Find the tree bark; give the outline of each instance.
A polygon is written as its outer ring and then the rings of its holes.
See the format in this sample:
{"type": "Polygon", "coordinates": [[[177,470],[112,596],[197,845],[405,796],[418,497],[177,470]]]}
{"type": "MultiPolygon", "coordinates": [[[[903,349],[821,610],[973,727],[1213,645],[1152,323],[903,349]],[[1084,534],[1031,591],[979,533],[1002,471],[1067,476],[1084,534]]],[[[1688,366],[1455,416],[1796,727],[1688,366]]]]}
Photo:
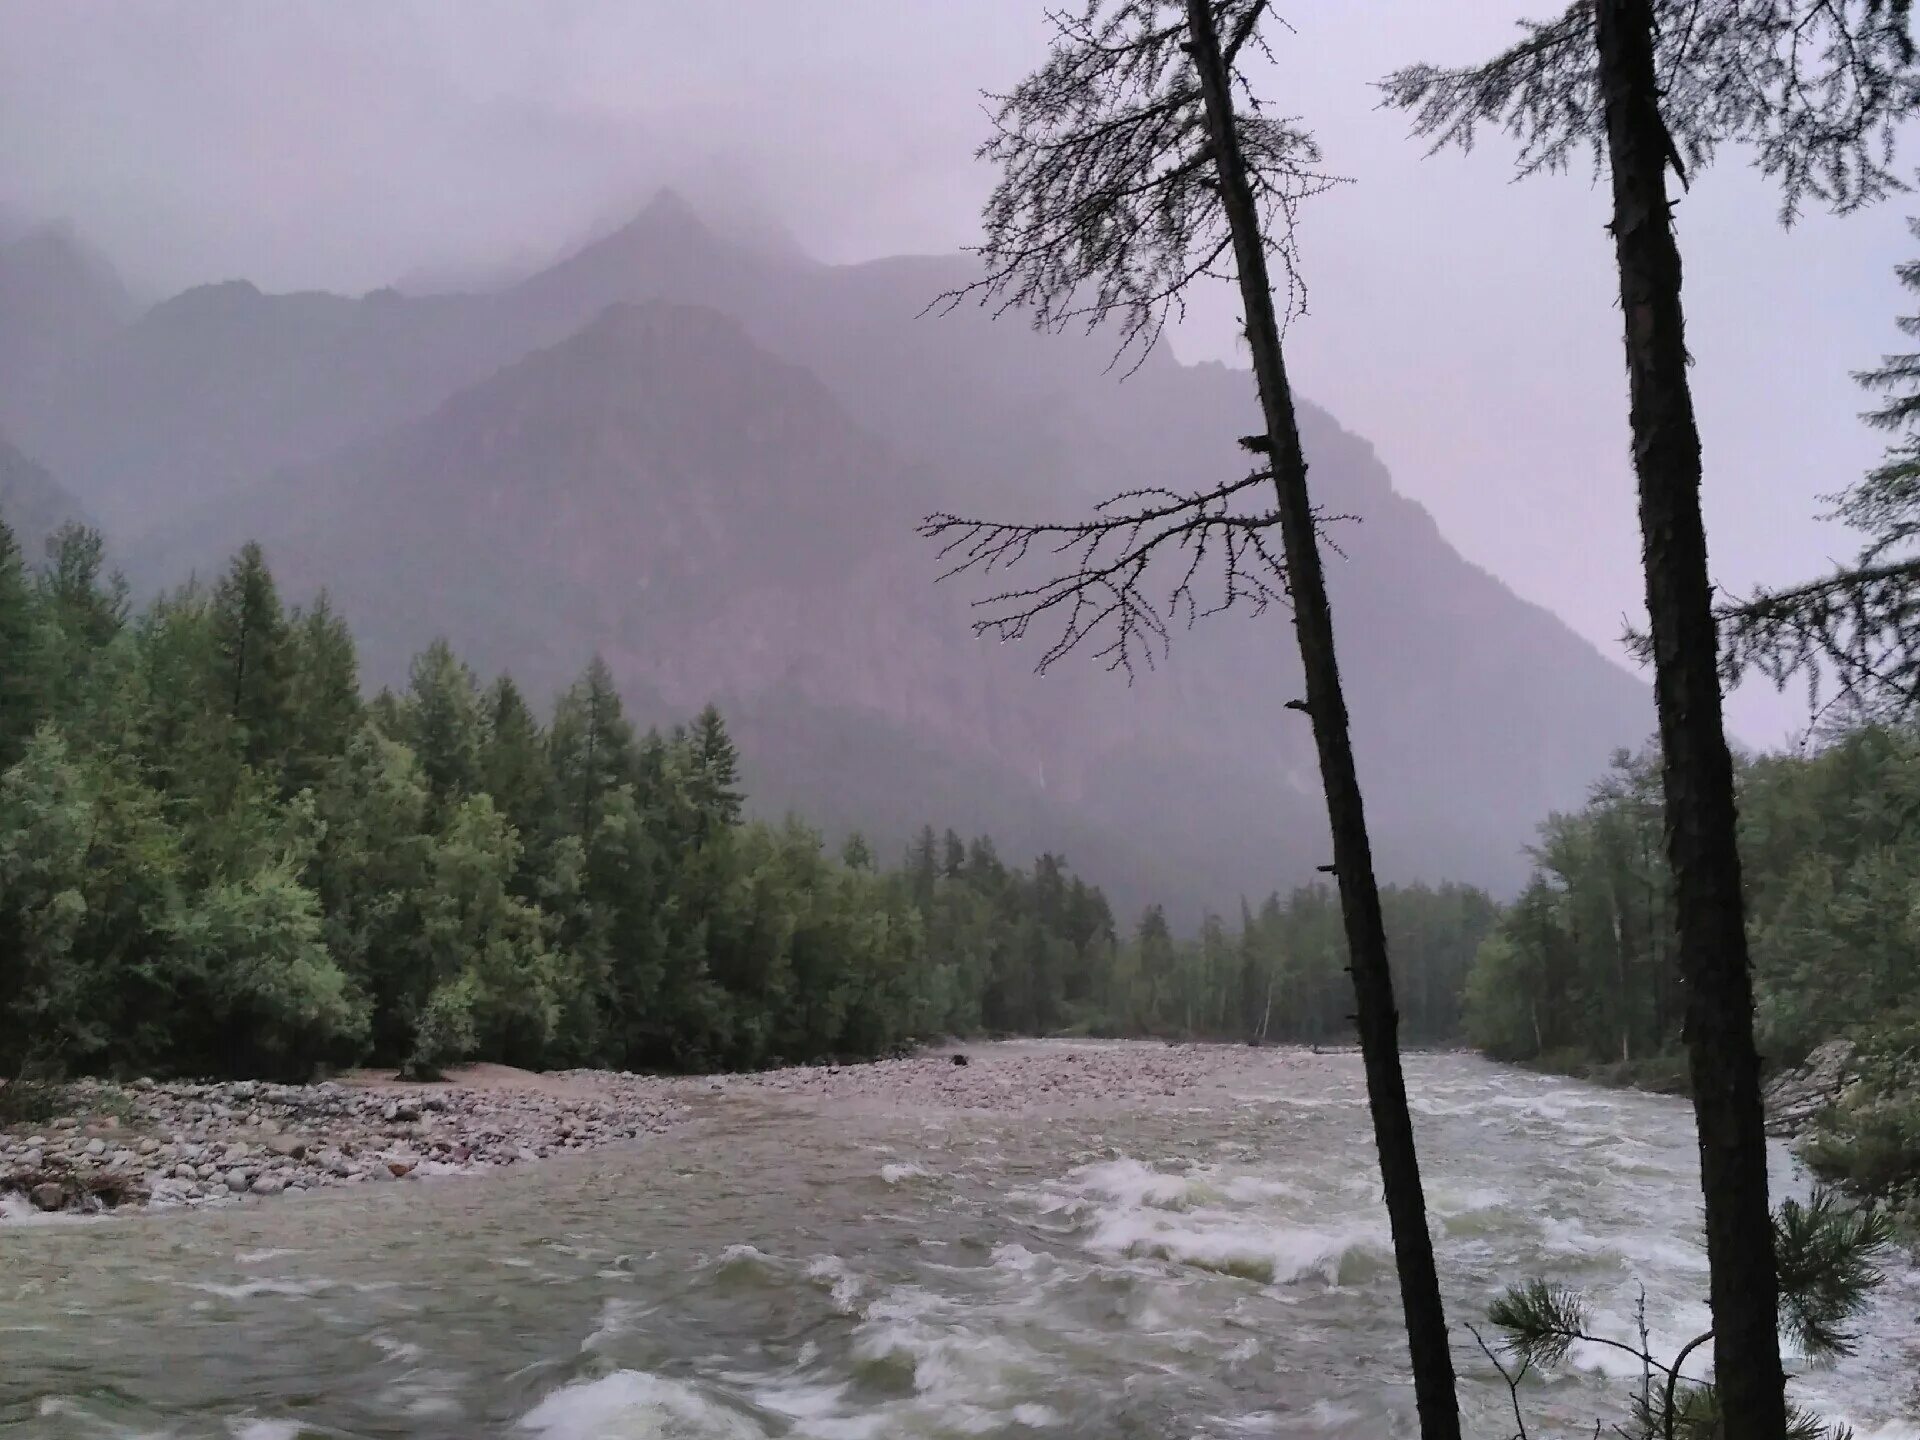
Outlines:
{"type": "Polygon", "coordinates": [[[1331,617],[1294,407],[1280,340],[1260,219],[1238,142],[1230,83],[1209,0],[1187,0],[1191,53],[1203,90],[1209,131],[1224,207],[1230,224],[1249,343],[1265,421],[1296,632],[1327,807],[1356,1003],[1356,1019],[1404,1310],[1423,1440],[1458,1440],[1460,1432],[1454,1374],[1398,1046],[1398,1027],[1381,906],[1337,663],[1331,617]]]}
{"type": "Polygon", "coordinates": [[[1680,967],[1686,990],[1684,1027],[1697,1117],[1714,1331],[1715,1381],[1726,1434],[1746,1440],[1775,1440],[1786,1427],[1764,1130],[1738,850],[1732,764],[1723,729],[1716,632],[1700,502],[1701,456],[1688,379],[1681,296],[1681,259],[1672,228],[1664,171],[1677,161],[1662,115],[1654,58],[1655,20],[1649,0],[1597,0],[1596,33],[1614,203],[1613,224],[1624,320],[1632,431],[1664,773],[1666,845],[1675,882],[1680,967]]]}

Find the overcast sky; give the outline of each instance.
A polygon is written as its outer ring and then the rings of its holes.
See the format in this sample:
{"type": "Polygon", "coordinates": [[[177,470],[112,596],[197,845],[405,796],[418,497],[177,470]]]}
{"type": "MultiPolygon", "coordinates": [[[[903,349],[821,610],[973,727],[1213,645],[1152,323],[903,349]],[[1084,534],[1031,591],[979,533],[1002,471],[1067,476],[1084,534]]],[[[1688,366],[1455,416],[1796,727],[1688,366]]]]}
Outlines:
{"type": "MultiPolygon", "coordinates": [[[[831,261],[956,248],[972,238],[989,175],[970,158],[984,127],[976,93],[1014,80],[1043,50],[1040,0],[289,0],[270,4],[0,0],[0,207],[33,217],[69,217],[146,294],[241,275],[265,287],[364,290],[410,277],[465,276],[538,261],[638,205],[660,182],[752,195],[810,251],[831,261]]],[[[1459,549],[1608,649],[1639,601],[1640,579],[1605,194],[1584,174],[1511,183],[1508,149],[1495,137],[1472,156],[1425,157],[1401,117],[1378,110],[1371,81],[1408,60],[1470,60],[1502,43],[1516,14],[1507,0],[1297,0],[1270,89],[1276,103],[1313,124],[1335,169],[1355,182],[1315,203],[1302,233],[1313,303],[1289,338],[1299,389],[1375,442],[1402,491],[1424,502],[1459,549]]],[[[1840,223],[1816,216],[1783,233],[1770,192],[1730,153],[1679,208],[1716,579],[1733,589],[1802,575],[1851,550],[1846,534],[1814,516],[1879,453],[1847,374],[1897,343],[1894,265],[1914,251],[1901,201],[1840,223]]],[[[1733,697],[1733,726],[1746,739],[1775,742],[1804,717],[1804,698],[1757,687],[1733,697]]],[[[1233,356],[1235,311],[1221,295],[1177,339],[1183,357],[1233,356]]]]}

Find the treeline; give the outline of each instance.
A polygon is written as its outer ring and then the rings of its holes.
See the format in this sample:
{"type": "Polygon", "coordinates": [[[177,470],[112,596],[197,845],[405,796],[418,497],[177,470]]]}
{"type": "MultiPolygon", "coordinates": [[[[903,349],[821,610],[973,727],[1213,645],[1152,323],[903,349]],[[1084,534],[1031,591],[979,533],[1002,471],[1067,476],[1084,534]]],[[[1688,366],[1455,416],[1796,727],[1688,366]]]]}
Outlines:
{"type": "MultiPolygon", "coordinates": [[[[91,530],[64,530],[31,570],[0,520],[0,1075],[100,1072],[293,1075],[368,1060],[425,1072],[471,1056],[541,1067],[726,1068],[878,1054],[917,1038],[953,1033],[1076,1033],[1323,1040],[1347,1033],[1350,1001],[1337,903],[1326,888],[1307,888],[1179,941],[1155,907],[1121,941],[1107,898],[1050,853],[1023,869],[1004,863],[990,840],[924,830],[895,865],[882,865],[857,834],[834,854],[798,819],[775,825],[745,820],[736,751],[716,710],[668,732],[636,730],[605,666],[596,660],[542,719],[508,676],[485,684],[441,642],[416,657],[405,691],[362,699],[353,638],[327,602],[286,610],[259,549],[246,547],[215,585],[186,585],[136,613],[91,530]]],[[[1480,892],[1450,887],[1388,892],[1411,1038],[1439,1040],[1456,1032],[1461,978],[1496,910],[1480,892]]]]}
{"type": "Polygon", "coordinates": [[[989,841],[926,843],[908,865],[883,871],[856,837],[837,858],[798,820],[772,825],[744,821],[734,747],[716,710],[668,733],[635,731],[605,666],[595,660],[542,721],[509,677],[485,685],[441,643],[417,657],[405,692],[361,699],[352,637],[325,601],[287,613],[258,549],[245,549],[215,586],[187,586],[134,614],[124,585],[104,574],[99,536],[67,530],[35,573],[0,529],[0,1074],[98,1072],[291,1074],[368,1059],[426,1070],[473,1055],[521,1064],[685,1068],[875,1054],[912,1037],[980,1028],[1045,1028],[1102,987],[1114,948],[1106,899],[1048,855],[1030,873],[1002,864],[989,841]]]}
{"type": "MultiPolygon", "coordinates": [[[[1100,1017],[1113,1033],[1307,1043],[1352,1039],[1353,991],[1339,901],[1331,887],[1319,884],[1268,897],[1257,909],[1242,906],[1236,931],[1215,915],[1206,918],[1196,939],[1176,940],[1159,908],[1149,909],[1117,956],[1100,1017]]],[[[1382,895],[1404,1040],[1415,1044],[1448,1043],[1461,1034],[1461,996],[1475,955],[1498,919],[1499,909],[1488,895],[1472,886],[1383,886],[1382,895]]]]}
{"type": "MultiPolygon", "coordinates": [[[[1875,726],[1854,730],[1808,756],[1772,755],[1744,762],[1740,769],[1741,849],[1756,992],[1757,1041],[1771,1063],[1792,1063],[1822,1041],[1920,1001],[1920,734],[1875,726]]],[[[1503,915],[1468,979],[1466,1021],[1471,1041],[1498,1057],[1529,1059],[1558,1052],[1593,1061],[1631,1061],[1672,1051],[1680,1042],[1683,1002],[1673,939],[1672,881],[1664,859],[1657,755],[1619,755],[1583,810],[1551,817],[1542,827],[1531,882],[1503,915]]]]}
{"type": "MultiPolygon", "coordinates": [[[[1920,733],[1906,726],[1865,725],[1806,755],[1772,755],[1744,762],[1739,771],[1742,862],[1756,999],[1756,1037],[1768,1066],[1792,1065],[1823,1041],[1846,1037],[1857,1044],[1853,1083],[1806,1150],[1818,1170],[1867,1194],[1907,1198],[1920,1215],[1920,733]]],[[[1658,756],[1621,754],[1583,811],[1552,817],[1542,828],[1531,883],[1500,918],[1467,977],[1464,1018],[1468,1038],[1489,1054],[1576,1073],[1600,1066],[1631,1077],[1682,1077],[1683,996],[1673,938],[1672,881],[1663,857],[1658,756]]]]}

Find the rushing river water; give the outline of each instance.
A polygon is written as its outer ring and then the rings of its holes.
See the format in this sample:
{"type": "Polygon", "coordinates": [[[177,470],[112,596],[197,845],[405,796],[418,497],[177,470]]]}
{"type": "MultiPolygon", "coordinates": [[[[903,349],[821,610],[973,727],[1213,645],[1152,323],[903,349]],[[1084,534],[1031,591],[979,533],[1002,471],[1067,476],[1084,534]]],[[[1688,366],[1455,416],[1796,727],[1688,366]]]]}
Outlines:
{"type": "MultiPolygon", "coordinates": [[[[505,1172],[138,1218],[0,1227],[0,1430],[19,1440],[141,1436],[215,1440],[417,1437],[421,1440],[755,1440],[759,1437],[1051,1436],[1109,1440],[1276,1435],[1413,1436],[1411,1390],[1356,1058],[1245,1051],[1226,1053],[1203,1087],[1146,1104],[1038,1108],[1024,1095],[999,1112],[940,1112],[841,1097],[713,1095],[695,1122],[644,1145],[505,1172]]],[[[1682,1103],[1528,1075],[1455,1055],[1408,1060],[1441,1268],[1456,1329],[1509,1280],[1542,1272],[1589,1288],[1601,1323],[1629,1335],[1639,1285],[1656,1341],[1669,1350],[1706,1320],[1690,1117],[1682,1103]]],[[[1858,1356],[1798,1381],[1800,1396],[1872,1436],[1920,1437],[1920,1276],[1901,1268],[1868,1316],[1858,1356]]],[[[1535,1433],[1588,1433],[1630,1382],[1582,1355],[1583,1368],[1527,1388],[1535,1433]]],[[[1470,1434],[1509,1435],[1507,1396],[1461,1330],[1458,1356],[1470,1434]]],[[[1038,1048],[994,1046],[977,1064],[1038,1048]]]]}

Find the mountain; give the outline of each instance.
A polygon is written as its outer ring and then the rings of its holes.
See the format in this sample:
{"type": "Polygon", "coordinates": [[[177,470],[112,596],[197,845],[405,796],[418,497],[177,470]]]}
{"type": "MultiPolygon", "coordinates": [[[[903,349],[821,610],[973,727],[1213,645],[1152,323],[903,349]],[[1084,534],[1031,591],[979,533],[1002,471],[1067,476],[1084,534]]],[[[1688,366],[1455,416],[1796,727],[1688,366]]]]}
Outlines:
{"type": "MultiPolygon", "coordinates": [[[[1234,438],[1259,424],[1250,376],[1222,364],[1182,366],[1163,347],[1120,381],[1101,336],[1044,337],[972,305],[925,315],[929,300],[966,283],[970,262],[933,256],[840,267],[724,241],[670,195],[579,253],[504,290],[475,295],[268,296],[239,281],[189,292],[152,309],[73,369],[33,442],[101,513],[149,528],[131,560],[149,586],[211,569],[243,538],[258,537],[294,595],[326,583],[363,638],[370,678],[397,680],[409,653],[440,632],[483,668],[510,667],[538,692],[562,685],[598,649],[648,718],[674,719],[717,699],[740,733],[759,803],[896,841],[923,821],[991,831],[1015,857],[1053,847],[1133,902],[1157,895],[1186,912],[1310,878],[1327,845],[1309,732],[1284,702],[1298,694],[1298,669],[1286,616],[1220,617],[1177,637],[1167,664],[1131,684],[1078,657],[1036,678],[1037,643],[993,645],[968,631],[979,586],[933,583],[940,566],[912,522],[932,508],[1073,519],[1104,495],[1153,483],[1199,486],[1245,467],[1234,438]]],[[[1358,438],[1309,405],[1301,418],[1320,501],[1345,516],[1330,577],[1358,753],[1384,874],[1516,885],[1533,825],[1550,809],[1576,804],[1613,749],[1643,739],[1652,719],[1646,690],[1555,619],[1463,560],[1358,438]]]]}
{"type": "MultiPolygon", "coordinates": [[[[1162,456],[1171,449],[1115,395],[1104,340],[1077,334],[1043,339],[968,302],[947,315],[923,314],[942,293],[966,283],[972,268],[962,257],[906,258],[830,267],[781,251],[725,242],[671,192],[665,192],[627,225],[504,292],[411,296],[385,289],[357,299],[318,292],[268,296],[243,279],[196,287],[150,309],[110,345],[94,348],[45,407],[17,427],[22,438],[114,525],[147,525],[190,503],[232,495],[278,465],[315,460],[411,419],[526,353],[566,338],[612,302],[651,299],[708,305],[736,316],[760,345],[819,374],[856,419],[903,450],[949,471],[958,494],[1009,497],[1023,494],[1036,467],[1081,498],[1104,494],[1110,472],[1136,467],[1139,443],[1162,456]]],[[[1153,372],[1177,368],[1163,351],[1153,372]]]]}
{"type": "Polygon", "coordinates": [[[0,241],[0,424],[17,427],[30,422],[36,409],[56,393],[65,371],[93,351],[133,317],[135,306],[111,267],[64,226],[40,226],[0,241]]]}
{"type": "Polygon", "coordinates": [[[4,434],[0,434],[0,518],[11,531],[28,566],[37,566],[45,552],[45,542],[59,527],[71,523],[89,523],[85,509],[57,482],[51,474],[12,445],[4,434]]]}

